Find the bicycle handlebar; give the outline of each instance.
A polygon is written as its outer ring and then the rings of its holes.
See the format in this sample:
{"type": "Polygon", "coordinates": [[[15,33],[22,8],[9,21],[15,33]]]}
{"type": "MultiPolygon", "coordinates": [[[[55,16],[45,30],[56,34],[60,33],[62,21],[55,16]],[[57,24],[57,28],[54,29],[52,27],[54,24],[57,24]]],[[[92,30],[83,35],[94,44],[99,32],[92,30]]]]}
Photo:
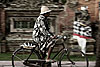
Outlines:
{"type": "Polygon", "coordinates": [[[57,35],[50,38],[55,39],[61,39],[66,40],[70,38],[64,35],[57,35]]]}

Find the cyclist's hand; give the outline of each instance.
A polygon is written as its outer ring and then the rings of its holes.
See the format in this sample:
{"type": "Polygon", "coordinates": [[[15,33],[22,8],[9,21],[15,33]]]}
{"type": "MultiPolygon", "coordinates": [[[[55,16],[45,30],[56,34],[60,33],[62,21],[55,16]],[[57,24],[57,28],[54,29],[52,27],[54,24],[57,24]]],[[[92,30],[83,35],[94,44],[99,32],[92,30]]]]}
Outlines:
{"type": "Polygon", "coordinates": [[[55,37],[53,36],[49,34],[48,33],[48,37],[52,39],[55,37]]]}
{"type": "Polygon", "coordinates": [[[61,36],[59,35],[55,35],[54,34],[53,39],[57,39],[61,36]]]}
{"type": "Polygon", "coordinates": [[[57,36],[55,35],[51,36],[53,35],[49,36],[51,39],[56,39],[57,36]]]}

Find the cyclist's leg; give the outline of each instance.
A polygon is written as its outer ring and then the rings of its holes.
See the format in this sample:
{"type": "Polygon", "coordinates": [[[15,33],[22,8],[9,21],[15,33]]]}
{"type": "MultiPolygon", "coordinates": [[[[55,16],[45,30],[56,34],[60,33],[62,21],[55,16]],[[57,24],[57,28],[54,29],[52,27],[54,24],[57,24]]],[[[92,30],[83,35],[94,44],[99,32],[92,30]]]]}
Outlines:
{"type": "Polygon", "coordinates": [[[47,53],[47,58],[45,59],[50,59],[50,58],[52,47],[49,47],[49,49],[47,53]]]}
{"type": "Polygon", "coordinates": [[[55,62],[55,60],[52,60],[54,59],[50,57],[54,48],[55,44],[52,43],[54,42],[50,42],[49,44],[48,42],[47,49],[47,54],[46,61],[49,62],[55,62]]]}

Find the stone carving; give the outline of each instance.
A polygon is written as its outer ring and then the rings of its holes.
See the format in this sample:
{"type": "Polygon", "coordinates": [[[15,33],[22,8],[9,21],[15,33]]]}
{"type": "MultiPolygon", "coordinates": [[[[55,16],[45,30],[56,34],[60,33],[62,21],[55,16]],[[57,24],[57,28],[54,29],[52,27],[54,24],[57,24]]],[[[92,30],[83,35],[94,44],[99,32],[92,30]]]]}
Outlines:
{"type": "Polygon", "coordinates": [[[37,4],[38,4],[42,1],[40,0],[17,0],[13,1],[11,5],[12,5],[13,8],[14,6],[18,8],[18,7],[23,8],[27,8],[31,9],[37,6],[37,4]]]}
{"type": "Polygon", "coordinates": [[[73,8],[77,6],[78,4],[78,0],[67,0],[67,3],[68,7],[73,8]]]}
{"type": "Polygon", "coordinates": [[[41,3],[48,3],[52,2],[52,0],[41,0],[41,3]]]}
{"type": "Polygon", "coordinates": [[[49,5],[47,4],[51,5],[49,4],[53,5],[56,5],[62,2],[62,0],[57,0],[57,3],[56,0],[15,0],[11,3],[11,7],[14,8],[18,8],[29,9],[33,9],[41,6],[42,5],[49,5]]]}

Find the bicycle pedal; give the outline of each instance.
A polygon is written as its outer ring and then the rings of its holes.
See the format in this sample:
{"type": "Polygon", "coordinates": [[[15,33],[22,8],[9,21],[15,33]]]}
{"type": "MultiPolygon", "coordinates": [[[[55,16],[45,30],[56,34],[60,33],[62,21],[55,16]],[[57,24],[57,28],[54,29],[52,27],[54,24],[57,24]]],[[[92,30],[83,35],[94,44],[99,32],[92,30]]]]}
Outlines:
{"type": "Polygon", "coordinates": [[[32,66],[39,67],[41,66],[37,64],[39,63],[33,63],[27,62],[23,62],[23,64],[27,66],[32,66]]]}

